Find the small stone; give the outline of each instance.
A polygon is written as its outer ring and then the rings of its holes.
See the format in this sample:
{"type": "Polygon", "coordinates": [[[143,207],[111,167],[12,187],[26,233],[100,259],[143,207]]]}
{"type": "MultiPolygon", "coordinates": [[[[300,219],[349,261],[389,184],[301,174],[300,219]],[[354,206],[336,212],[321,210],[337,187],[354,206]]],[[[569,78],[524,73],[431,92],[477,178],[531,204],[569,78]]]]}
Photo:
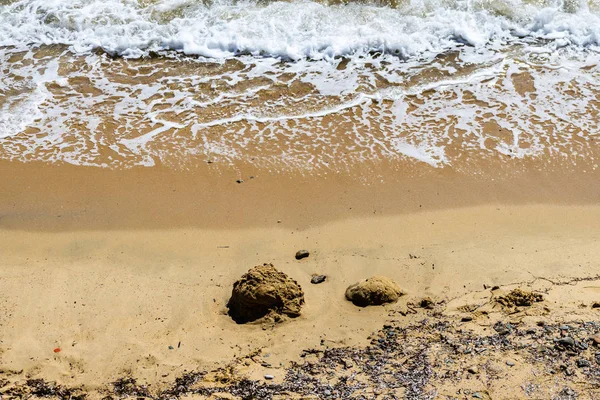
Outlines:
{"type": "Polygon", "coordinates": [[[272,375],[266,374],[268,375],[264,375],[264,378],[267,380],[273,380],[274,378],[274,376],[272,375]]]}
{"type": "Polygon", "coordinates": [[[511,367],[515,366],[515,363],[511,361],[506,361],[506,365],[510,366],[511,367]]]}
{"type": "Polygon", "coordinates": [[[564,337],[557,340],[557,343],[565,347],[574,347],[575,345],[575,341],[570,337],[564,337]]]}
{"type": "Polygon", "coordinates": [[[511,325],[509,324],[504,324],[500,322],[499,322],[494,325],[494,330],[500,335],[507,335],[511,333],[511,325]]]}
{"type": "Polygon", "coordinates": [[[472,366],[468,368],[467,371],[472,374],[477,374],[479,373],[479,369],[475,366],[472,366]]]}
{"type": "Polygon", "coordinates": [[[473,398],[481,399],[484,397],[479,393],[477,392],[472,395],[473,398]]]}
{"type": "Polygon", "coordinates": [[[240,184],[244,182],[242,179],[240,179],[236,180],[237,183],[240,184]]]}
{"type": "Polygon", "coordinates": [[[421,299],[419,305],[421,308],[428,309],[433,309],[434,307],[434,303],[433,299],[429,297],[424,297],[426,298],[421,299]]]}
{"type": "Polygon", "coordinates": [[[575,391],[568,387],[565,387],[559,394],[560,398],[576,398],[577,393],[575,391]]]}
{"type": "Polygon", "coordinates": [[[594,302],[591,307],[594,309],[599,308],[600,308],[600,302],[594,302]]]}
{"type": "Polygon", "coordinates": [[[174,348],[174,347],[170,345],[169,347],[168,345],[168,349],[170,350],[173,350],[174,348]]]}
{"type": "Polygon", "coordinates": [[[311,279],[311,283],[314,284],[319,284],[325,281],[326,279],[326,275],[314,275],[311,279]]]}
{"type": "Polygon", "coordinates": [[[591,337],[591,339],[594,343],[596,345],[600,345],[600,333],[597,334],[591,337]]]}
{"type": "Polygon", "coordinates": [[[564,326],[560,326],[559,329],[562,331],[567,331],[571,328],[567,325],[562,325],[564,326]]]}
{"type": "Polygon", "coordinates": [[[309,257],[310,254],[308,250],[300,250],[295,254],[295,258],[298,260],[300,260],[309,257]]]}
{"type": "Polygon", "coordinates": [[[494,291],[501,289],[499,288],[501,287],[496,285],[492,287],[491,290],[494,291]]]}
{"type": "Polygon", "coordinates": [[[331,391],[327,389],[326,388],[323,392],[323,393],[325,396],[329,396],[331,395],[331,391]]]}
{"type": "Polygon", "coordinates": [[[587,360],[585,359],[578,359],[576,362],[577,367],[581,368],[588,367],[592,364],[587,360]]]}
{"type": "Polygon", "coordinates": [[[587,350],[589,346],[588,345],[586,342],[580,341],[575,341],[575,344],[579,349],[583,350],[587,350]]]}
{"type": "Polygon", "coordinates": [[[468,316],[464,316],[461,318],[461,322],[469,322],[473,320],[473,317],[469,315],[468,316]]]}
{"type": "Polygon", "coordinates": [[[545,353],[547,352],[547,348],[545,346],[541,345],[540,345],[535,349],[540,353],[545,353]]]}

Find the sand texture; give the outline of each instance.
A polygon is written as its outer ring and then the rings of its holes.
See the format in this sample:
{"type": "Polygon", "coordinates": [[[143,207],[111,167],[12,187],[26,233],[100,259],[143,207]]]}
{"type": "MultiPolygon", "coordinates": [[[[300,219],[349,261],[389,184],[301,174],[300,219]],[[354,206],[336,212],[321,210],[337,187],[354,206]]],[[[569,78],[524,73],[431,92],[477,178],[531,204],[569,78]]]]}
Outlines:
{"type": "MultiPolygon", "coordinates": [[[[579,174],[555,186],[523,175],[510,181],[478,182],[447,175],[455,187],[438,185],[432,176],[418,185],[411,178],[386,185],[327,186],[321,178],[257,178],[250,183],[237,184],[226,175],[200,175],[198,186],[189,186],[191,179],[178,182],[156,170],[137,171],[140,182],[153,182],[154,191],[131,201],[139,186],[123,184],[133,173],[104,172],[84,185],[78,168],[4,165],[12,174],[3,197],[0,230],[0,393],[6,397],[48,394],[62,399],[84,394],[89,398],[124,397],[171,398],[184,395],[194,398],[567,398],[594,398],[600,385],[594,337],[600,329],[595,303],[600,301],[600,208],[595,202],[594,175],[579,174]],[[237,324],[227,313],[234,283],[253,266],[270,263],[300,286],[305,296],[300,315],[280,323],[264,322],[237,324]],[[346,287],[371,276],[385,276],[397,282],[404,293],[395,303],[358,308],[345,298],[346,287]],[[211,202],[212,191],[193,201],[189,194],[211,184],[226,191],[211,202]],[[309,256],[298,260],[294,257],[299,249],[309,250],[309,256]],[[326,275],[324,283],[312,284],[313,275],[326,275]],[[179,211],[192,209],[185,224],[179,211]],[[130,219],[120,219],[123,210],[131,212],[130,219]],[[103,187],[111,196],[95,196],[103,187]],[[479,185],[487,185],[488,191],[473,190],[479,185]],[[224,220],[219,227],[215,215],[224,220]]],[[[345,182],[343,176],[326,182],[345,182]]]]}

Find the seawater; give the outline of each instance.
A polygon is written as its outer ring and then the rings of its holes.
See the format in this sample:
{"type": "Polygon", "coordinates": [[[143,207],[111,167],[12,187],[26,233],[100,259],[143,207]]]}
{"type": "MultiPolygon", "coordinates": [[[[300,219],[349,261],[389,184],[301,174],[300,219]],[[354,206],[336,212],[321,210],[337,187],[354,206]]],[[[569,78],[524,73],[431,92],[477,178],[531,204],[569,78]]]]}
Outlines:
{"type": "Polygon", "coordinates": [[[142,0],[0,0],[0,159],[74,164],[118,168],[161,164],[180,168],[210,161],[247,163],[276,170],[320,171],[350,167],[369,160],[401,161],[435,168],[450,167],[469,172],[486,160],[551,162],[569,168],[597,169],[600,92],[600,3],[593,1],[513,1],[434,0],[386,2],[240,1],[142,0]]]}

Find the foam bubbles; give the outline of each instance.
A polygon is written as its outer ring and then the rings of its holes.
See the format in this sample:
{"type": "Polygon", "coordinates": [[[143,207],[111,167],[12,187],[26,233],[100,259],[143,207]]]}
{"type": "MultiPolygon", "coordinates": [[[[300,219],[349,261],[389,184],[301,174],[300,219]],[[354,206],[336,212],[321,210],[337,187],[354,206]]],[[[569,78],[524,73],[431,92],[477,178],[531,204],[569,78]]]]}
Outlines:
{"type": "Polygon", "coordinates": [[[598,116],[600,17],[596,4],[583,2],[547,2],[480,0],[411,0],[392,7],[373,3],[330,4],[300,0],[273,2],[217,0],[209,3],[187,0],[19,0],[0,6],[0,158],[115,167],[164,164],[181,165],[211,158],[233,163],[241,161],[276,169],[327,170],[375,160],[409,160],[435,167],[471,168],[471,160],[486,158],[521,160],[556,156],[593,158],[598,116]]]}
{"type": "Polygon", "coordinates": [[[573,10],[561,3],[541,5],[514,0],[509,4],[492,1],[412,1],[394,8],[358,3],[330,5],[303,0],[266,2],[219,0],[207,3],[184,0],[166,0],[148,3],[131,0],[22,0],[0,6],[0,46],[17,46],[37,44],[64,44],[80,54],[99,47],[109,53],[137,57],[156,51],[170,50],[212,58],[226,58],[241,54],[278,57],[295,60],[330,58],[368,52],[380,52],[410,57],[429,52],[440,52],[461,44],[482,47],[526,37],[582,46],[598,45],[600,40],[600,16],[583,2],[573,10]]]}

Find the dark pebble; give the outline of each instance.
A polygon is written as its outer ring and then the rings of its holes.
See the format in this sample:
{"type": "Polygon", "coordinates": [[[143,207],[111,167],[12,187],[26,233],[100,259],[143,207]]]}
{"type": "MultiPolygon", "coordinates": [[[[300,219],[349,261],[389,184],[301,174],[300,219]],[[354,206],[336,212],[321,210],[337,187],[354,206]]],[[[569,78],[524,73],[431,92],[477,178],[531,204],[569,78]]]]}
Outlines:
{"type": "Polygon", "coordinates": [[[586,342],[580,341],[576,341],[575,343],[578,348],[582,350],[587,350],[589,346],[586,342]]]}
{"type": "Polygon", "coordinates": [[[311,278],[311,283],[314,284],[319,284],[325,281],[326,279],[326,275],[316,275],[311,278]]]}
{"type": "Polygon", "coordinates": [[[300,250],[296,252],[295,258],[298,260],[308,257],[310,255],[309,251],[305,250],[300,250]]]}
{"type": "Polygon", "coordinates": [[[476,374],[475,375],[479,373],[479,369],[475,366],[472,366],[467,369],[468,372],[472,374],[476,374]]]}
{"type": "Polygon", "coordinates": [[[588,360],[584,359],[578,359],[576,362],[577,367],[582,368],[589,367],[591,364],[588,360]]]}
{"type": "Polygon", "coordinates": [[[557,340],[558,345],[559,344],[566,347],[573,347],[575,346],[575,342],[573,338],[569,337],[564,337],[557,340]]]}
{"type": "Polygon", "coordinates": [[[434,301],[430,297],[426,297],[422,299],[421,298],[419,305],[422,308],[429,309],[433,309],[434,307],[434,301]]]}
{"type": "Polygon", "coordinates": [[[506,324],[499,321],[493,326],[493,327],[496,332],[500,335],[507,335],[511,333],[512,331],[512,326],[510,323],[506,323],[506,324]]]}

